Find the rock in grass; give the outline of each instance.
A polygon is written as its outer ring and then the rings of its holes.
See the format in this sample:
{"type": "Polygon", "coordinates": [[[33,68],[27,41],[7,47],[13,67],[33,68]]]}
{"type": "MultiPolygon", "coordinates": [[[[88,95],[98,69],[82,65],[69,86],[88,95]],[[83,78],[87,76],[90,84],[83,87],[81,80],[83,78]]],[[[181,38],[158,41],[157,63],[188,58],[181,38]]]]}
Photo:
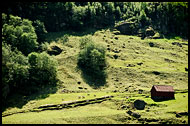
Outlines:
{"type": "Polygon", "coordinates": [[[118,40],[118,37],[115,37],[116,40],[118,40]]]}
{"type": "Polygon", "coordinates": [[[55,45],[56,46],[52,46],[50,50],[47,51],[49,55],[59,55],[62,51],[62,49],[55,45]]]}
{"type": "Polygon", "coordinates": [[[132,114],[132,111],[130,110],[126,112],[130,115],[132,114]]]}
{"type": "Polygon", "coordinates": [[[182,44],[178,42],[172,42],[172,45],[176,45],[180,47],[182,47],[182,44]]]}
{"type": "Polygon", "coordinates": [[[121,108],[122,109],[126,109],[128,107],[126,105],[122,105],[121,108]]]}
{"type": "Polygon", "coordinates": [[[83,87],[78,87],[79,89],[83,89],[83,87]]]}
{"type": "Polygon", "coordinates": [[[152,73],[156,75],[159,75],[161,73],[157,71],[153,71],[152,73]]]}
{"type": "Polygon", "coordinates": [[[140,62],[136,64],[139,65],[140,65],[140,66],[144,63],[140,62]]]}
{"type": "Polygon", "coordinates": [[[178,118],[182,117],[180,114],[176,113],[176,117],[178,118]]]}
{"type": "Polygon", "coordinates": [[[149,45],[150,47],[154,47],[154,43],[150,42],[149,45]]]}
{"type": "Polygon", "coordinates": [[[139,110],[144,110],[146,103],[144,100],[138,100],[140,99],[134,101],[134,107],[139,110]]]}
{"type": "Polygon", "coordinates": [[[142,116],[138,113],[134,112],[133,111],[132,116],[136,118],[140,118],[142,116]]]}
{"type": "Polygon", "coordinates": [[[113,55],[114,59],[117,59],[119,56],[115,54],[113,55]]]}
{"type": "Polygon", "coordinates": [[[81,82],[79,81],[76,83],[81,84],[81,82]]]}

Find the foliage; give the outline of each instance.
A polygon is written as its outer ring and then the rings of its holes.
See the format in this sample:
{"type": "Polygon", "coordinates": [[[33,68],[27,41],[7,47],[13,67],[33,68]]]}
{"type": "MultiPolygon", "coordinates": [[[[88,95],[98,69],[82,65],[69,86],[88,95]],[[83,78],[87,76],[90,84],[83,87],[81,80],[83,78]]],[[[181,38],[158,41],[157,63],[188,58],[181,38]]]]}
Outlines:
{"type": "Polygon", "coordinates": [[[138,20],[140,23],[142,27],[144,27],[150,25],[150,20],[147,16],[144,10],[143,10],[141,11],[140,12],[139,19],[138,20]]]}
{"type": "Polygon", "coordinates": [[[56,81],[57,81],[56,75],[57,69],[56,70],[57,62],[55,60],[46,53],[45,52],[39,53],[33,52],[28,55],[28,59],[30,66],[29,70],[30,74],[30,81],[32,86],[36,86],[49,85],[56,85],[56,81]]]}
{"type": "MultiPolygon", "coordinates": [[[[87,43],[84,47],[83,45],[84,48],[80,51],[80,53],[78,57],[78,65],[79,67],[88,71],[89,71],[95,75],[93,76],[101,76],[105,74],[104,72],[106,65],[105,54],[105,50],[101,45],[97,45],[92,42],[87,43]]],[[[85,41],[88,39],[84,39],[85,41]]]]}
{"type": "Polygon", "coordinates": [[[37,35],[37,41],[40,43],[45,41],[45,36],[47,32],[43,22],[39,21],[41,20],[37,20],[33,22],[33,25],[35,29],[35,31],[37,35]]]}
{"type": "Polygon", "coordinates": [[[22,20],[21,17],[11,15],[7,16],[4,14],[2,14],[4,18],[3,20],[2,33],[2,41],[6,43],[11,45],[13,47],[11,48],[16,48],[24,54],[26,55],[33,51],[35,51],[38,45],[37,38],[34,28],[32,25],[32,21],[25,19],[22,20]],[[9,19],[4,19],[7,18],[9,19]]]}
{"type": "MultiPolygon", "coordinates": [[[[9,94],[15,92],[16,89],[19,93],[20,90],[23,90],[24,87],[28,87],[25,85],[28,83],[26,83],[29,77],[28,66],[28,62],[27,57],[24,56],[20,51],[16,50],[12,51],[11,48],[11,46],[6,44],[7,43],[3,43],[2,46],[2,89],[3,99],[6,99],[8,95],[9,94]]],[[[4,100],[3,101],[4,103],[4,100]]]]}
{"type": "Polygon", "coordinates": [[[6,9],[3,10],[4,13],[17,15],[24,18],[27,18],[33,21],[38,20],[44,23],[48,31],[62,31],[67,29],[78,30],[82,31],[82,29],[91,27],[96,28],[100,28],[108,26],[112,26],[116,22],[134,17],[139,18],[139,23],[142,23],[142,25],[153,25],[155,30],[161,31],[165,34],[172,32],[178,35],[183,36],[187,36],[188,31],[187,27],[188,23],[188,6],[187,2],[86,2],[82,3],[78,2],[57,2],[53,3],[49,2],[33,2],[29,3],[17,2],[16,3],[8,4],[6,9]]]}
{"type": "Polygon", "coordinates": [[[39,49],[41,52],[46,51],[47,51],[49,44],[48,42],[43,42],[45,43],[41,43],[41,46],[40,44],[39,49]]]}

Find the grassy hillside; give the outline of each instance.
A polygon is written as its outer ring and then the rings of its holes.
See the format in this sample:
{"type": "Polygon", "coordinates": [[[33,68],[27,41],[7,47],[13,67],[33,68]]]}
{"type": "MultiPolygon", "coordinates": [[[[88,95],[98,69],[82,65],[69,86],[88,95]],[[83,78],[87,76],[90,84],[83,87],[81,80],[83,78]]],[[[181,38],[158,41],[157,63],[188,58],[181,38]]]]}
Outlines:
{"type": "Polygon", "coordinates": [[[14,100],[9,102],[16,104],[23,103],[18,107],[17,105],[13,105],[6,109],[2,114],[5,115],[13,113],[13,115],[2,117],[3,124],[6,123],[72,123],[102,123],[107,124],[111,123],[120,124],[131,123],[129,124],[140,123],[171,123],[175,124],[182,123],[188,123],[188,116],[183,116],[180,118],[175,117],[177,112],[188,112],[188,73],[184,68],[188,68],[188,42],[178,38],[162,39],[147,39],[141,40],[141,38],[136,36],[118,35],[114,35],[112,29],[105,29],[97,31],[94,30],[78,34],[73,32],[69,33],[69,38],[67,42],[64,42],[62,38],[66,33],[65,32],[53,33],[48,33],[47,40],[50,44],[49,47],[56,45],[60,47],[63,50],[61,54],[53,56],[58,62],[58,76],[60,83],[58,87],[50,89],[51,88],[42,89],[38,96],[34,96],[35,94],[29,97],[22,98],[15,96],[14,100]],[[93,41],[102,45],[107,49],[106,54],[106,60],[108,65],[106,69],[107,73],[106,83],[100,85],[102,86],[91,86],[95,83],[91,79],[90,75],[87,75],[77,68],[77,56],[80,51],[80,39],[86,36],[91,37],[93,41]],[[107,95],[113,95],[114,97],[110,100],[99,103],[58,110],[50,110],[38,112],[30,112],[36,107],[46,104],[58,104],[63,101],[80,100],[78,96],[84,96],[84,99],[89,99],[104,96],[107,95]],[[152,86],[157,84],[164,85],[172,85],[176,91],[175,100],[172,100],[160,102],[154,102],[150,97],[150,90],[152,86]],[[135,99],[143,99],[147,104],[144,110],[137,110],[132,107],[127,108],[122,108],[123,105],[130,106],[135,99]],[[141,113],[142,120],[138,120],[125,113],[129,109],[141,113]],[[139,89],[143,89],[143,94],[138,94],[139,89]],[[127,95],[130,98],[126,98],[127,95]]]}
{"type": "MultiPolygon", "coordinates": [[[[188,75],[186,71],[185,72],[185,67],[188,67],[188,49],[187,42],[182,42],[181,40],[169,39],[156,39],[158,40],[151,39],[147,39],[141,40],[140,37],[133,36],[119,35],[114,35],[109,29],[95,32],[93,35],[87,35],[91,36],[94,41],[103,45],[107,48],[107,47],[111,50],[107,50],[106,57],[108,65],[107,70],[108,76],[106,80],[106,84],[98,89],[109,91],[115,90],[116,89],[120,91],[131,86],[129,90],[134,91],[133,88],[137,90],[142,88],[143,89],[149,91],[152,85],[157,84],[166,84],[173,85],[175,89],[187,89],[188,75]],[[174,42],[178,42],[182,44],[182,47],[177,46],[172,44],[174,42]],[[153,43],[154,47],[150,47],[149,43],[153,43]],[[160,73],[159,75],[155,75],[155,71],[160,73]],[[113,55],[117,55],[118,57],[116,60],[113,55]]],[[[86,87],[88,92],[94,89],[89,86],[88,80],[85,79],[81,73],[77,68],[77,56],[80,50],[79,46],[80,44],[79,40],[85,36],[78,36],[74,35],[69,37],[69,41],[63,45],[60,39],[60,42],[58,37],[54,43],[58,42],[60,46],[64,51],[59,55],[55,56],[59,63],[58,71],[58,75],[63,84],[68,90],[77,91],[82,91],[78,89],[79,86],[86,87]],[[80,85],[76,85],[79,80],[81,83],[80,85]]]]}

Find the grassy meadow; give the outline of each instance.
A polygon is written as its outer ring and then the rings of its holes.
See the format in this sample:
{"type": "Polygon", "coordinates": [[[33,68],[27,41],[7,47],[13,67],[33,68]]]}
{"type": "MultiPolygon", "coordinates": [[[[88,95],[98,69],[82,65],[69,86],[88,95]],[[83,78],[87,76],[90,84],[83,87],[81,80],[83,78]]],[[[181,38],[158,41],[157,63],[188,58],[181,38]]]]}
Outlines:
{"type": "Polygon", "coordinates": [[[104,29],[100,30],[93,30],[81,33],[65,32],[48,33],[47,38],[47,42],[49,42],[48,48],[54,45],[58,46],[63,50],[61,54],[53,56],[58,62],[57,75],[60,81],[58,87],[45,88],[39,93],[24,97],[15,95],[14,100],[10,101],[10,107],[6,108],[2,113],[2,123],[5,124],[81,124],[159,124],[188,124],[188,116],[184,114],[181,118],[176,117],[176,113],[183,112],[188,112],[188,72],[184,70],[188,67],[188,42],[181,39],[182,38],[147,39],[141,40],[141,38],[136,36],[120,35],[114,35],[112,29],[104,29]],[[100,44],[106,48],[106,56],[107,66],[106,70],[107,74],[106,82],[97,87],[93,86],[93,82],[90,77],[77,68],[77,57],[80,51],[80,39],[86,36],[91,37],[94,42],[100,44]],[[37,112],[30,111],[41,105],[50,104],[59,104],[64,101],[83,100],[87,100],[104,96],[107,95],[115,96],[109,100],[98,103],[68,108],[64,108],[60,110],[49,110],[37,112]],[[175,99],[171,100],[156,102],[150,98],[150,92],[152,85],[173,85],[175,92],[175,99]],[[143,99],[147,104],[144,110],[136,110],[132,104],[136,99],[143,99]],[[140,113],[141,115],[141,119],[137,119],[125,113],[129,110],[140,113]],[[69,35],[67,42],[64,42],[62,38],[65,34],[69,35]],[[174,45],[173,42],[179,43],[183,46],[174,45]],[[142,94],[138,94],[139,89],[143,90],[142,94]],[[79,99],[79,95],[84,97],[79,99]],[[117,58],[113,58],[116,54],[117,58]],[[129,106],[128,108],[121,106],[129,106]]]}

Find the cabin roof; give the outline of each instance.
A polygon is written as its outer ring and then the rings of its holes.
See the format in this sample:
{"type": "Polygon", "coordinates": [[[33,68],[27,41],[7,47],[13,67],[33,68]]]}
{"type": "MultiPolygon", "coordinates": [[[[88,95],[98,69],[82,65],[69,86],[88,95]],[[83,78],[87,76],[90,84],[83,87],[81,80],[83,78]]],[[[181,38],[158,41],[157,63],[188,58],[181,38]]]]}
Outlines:
{"type": "Polygon", "coordinates": [[[173,86],[165,85],[153,85],[152,89],[153,88],[155,88],[156,91],[161,92],[174,92],[173,86]]]}

